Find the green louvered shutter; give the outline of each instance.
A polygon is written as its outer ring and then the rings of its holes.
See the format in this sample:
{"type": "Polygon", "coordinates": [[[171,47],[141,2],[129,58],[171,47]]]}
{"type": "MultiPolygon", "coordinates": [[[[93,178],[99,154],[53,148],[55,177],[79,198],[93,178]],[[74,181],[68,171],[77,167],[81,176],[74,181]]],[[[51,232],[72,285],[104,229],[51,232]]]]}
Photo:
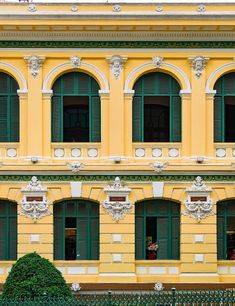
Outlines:
{"type": "MultiPolygon", "coordinates": [[[[6,233],[6,223],[7,221],[5,217],[4,216],[0,216],[0,260],[5,260],[6,258],[5,259],[6,244],[5,246],[6,242],[6,238],[7,240],[6,233]]],[[[1,202],[0,205],[2,205],[1,202]]]]}
{"type": "Polygon", "coordinates": [[[77,221],[77,232],[78,230],[77,239],[77,259],[81,260],[85,260],[88,259],[88,252],[90,241],[88,241],[88,232],[88,222],[89,222],[87,218],[78,218],[77,221]]]}
{"type": "Polygon", "coordinates": [[[179,217],[174,217],[173,216],[171,225],[172,231],[171,249],[171,259],[180,259],[180,221],[179,217]]]}
{"type": "MultiPolygon", "coordinates": [[[[222,216],[217,216],[217,256],[218,260],[226,259],[226,249],[224,246],[224,245],[226,242],[226,233],[225,222],[225,218],[222,216]]],[[[223,209],[222,211],[224,211],[223,209]]]]}
{"type": "Polygon", "coordinates": [[[91,260],[98,260],[99,258],[99,223],[99,218],[93,218],[92,217],[90,225],[91,223],[90,231],[91,233],[90,238],[91,236],[90,252],[91,256],[90,257],[91,260]]]}
{"type": "Polygon", "coordinates": [[[171,142],[181,142],[181,97],[179,96],[174,96],[170,99],[172,99],[170,107],[170,114],[171,112],[170,121],[170,128],[171,132],[170,139],[171,142]]]}
{"type": "Polygon", "coordinates": [[[98,96],[92,96],[91,99],[90,108],[91,106],[90,113],[90,141],[93,142],[100,142],[101,140],[101,112],[100,97],[98,96]]]}
{"type": "Polygon", "coordinates": [[[144,221],[144,217],[140,216],[136,216],[135,221],[135,254],[136,260],[146,259],[145,258],[145,241],[144,236],[145,238],[144,232],[145,234],[144,221]]]}
{"type": "Polygon", "coordinates": [[[133,96],[133,123],[132,130],[133,138],[133,142],[139,142],[143,141],[143,108],[142,97],[135,96],[134,98],[133,96]]]}
{"type": "Polygon", "coordinates": [[[169,256],[168,247],[168,243],[169,239],[171,242],[172,237],[168,237],[168,226],[169,226],[168,222],[168,218],[161,217],[163,218],[157,218],[157,242],[158,246],[157,255],[157,259],[170,259],[169,256]]]}
{"type": "Polygon", "coordinates": [[[62,142],[63,140],[63,120],[62,113],[63,111],[62,106],[63,104],[61,100],[62,100],[62,97],[58,96],[53,96],[52,99],[52,138],[52,142],[62,142]]]}
{"type": "Polygon", "coordinates": [[[9,121],[8,120],[8,97],[6,96],[0,96],[0,142],[5,142],[9,141],[8,128],[9,121]]]}
{"type": "MultiPolygon", "coordinates": [[[[9,259],[12,260],[16,260],[17,258],[17,223],[16,212],[16,208],[15,211],[15,216],[10,217],[9,220],[9,259]]],[[[16,205],[9,204],[9,205],[16,206],[16,205]]]]}
{"type": "Polygon", "coordinates": [[[17,96],[11,96],[11,116],[10,137],[10,141],[13,142],[18,142],[19,140],[19,97],[17,96]]]}
{"type": "Polygon", "coordinates": [[[224,108],[223,104],[222,97],[218,96],[215,96],[214,101],[214,141],[217,142],[223,142],[224,140],[224,133],[223,129],[224,123],[224,119],[223,112],[224,114],[223,106],[224,108]]]}
{"type": "MultiPolygon", "coordinates": [[[[64,218],[55,216],[54,219],[54,259],[57,260],[63,260],[65,259],[64,248],[64,233],[65,229],[64,222],[64,218]]],[[[61,206],[60,203],[59,205],[61,206]]],[[[54,211],[55,213],[55,210],[54,211]]]]}

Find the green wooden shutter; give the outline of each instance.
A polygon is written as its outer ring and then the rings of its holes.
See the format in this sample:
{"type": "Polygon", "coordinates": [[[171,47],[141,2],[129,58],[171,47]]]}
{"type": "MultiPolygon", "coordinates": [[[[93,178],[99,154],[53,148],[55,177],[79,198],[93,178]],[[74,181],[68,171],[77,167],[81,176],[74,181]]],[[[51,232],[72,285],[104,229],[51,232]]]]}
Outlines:
{"type": "Polygon", "coordinates": [[[90,238],[88,234],[88,222],[87,218],[78,218],[77,221],[77,259],[81,260],[85,260],[88,259],[88,252],[90,245],[89,247],[90,242],[90,238]]]}
{"type": "Polygon", "coordinates": [[[168,218],[160,217],[162,218],[157,218],[157,242],[158,246],[157,255],[157,259],[169,259],[168,244],[168,239],[171,239],[171,237],[168,237],[168,218]]]}
{"type": "MultiPolygon", "coordinates": [[[[92,218],[90,224],[90,237],[91,241],[90,248],[90,259],[93,260],[98,260],[99,258],[99,218],[92,218]]],[[[93,203],[92,205],[94,205],[93,203]]]]}
{"type": "Polygon", "coordinates": [[[172,240],[170,241],[171,245],[171,258],[169,259],[176,259],[174,260],[180,259],[180,218],[178,217],[174,217],[173,216],[171,225],[172,231],[172,240]]]}
{"type": "Polygon", "coordinates": [[[173,142],[181,142],[181,97],[179,96],[173,96],[172,98],[171,96],[170,111],[170,141],[173,142]]]}
{"type": "MultiPolygon", "coordinates": [[[[15,216],[9,218],[9,253],[9,259],[12,260],[16,260],[17,258],[17,222],[16,213],[15,216]]],[[[15,205],[13,204],[7,204],[10,205],[15,205]]]]}
{"type": "Polygon", "coordinates": [[[139,142],[143,141],[143,116],[144,116],[143,112],[143,108],[142,97],[135,96],[134,98],[133,96],[133,118],[132,123],[133,121],[132,128],[133,142],[139,142]]]}
{"type": "Polygon", "coordinates": [[[0,142],[7,142],[9,138],[8,131],[8,126],[9,122],[8,117],[8,97],[6,96],[0,96],[0,142]]]}
{"type": "Polygon", "coordinates": [[[98,96],[93,96],[89,99],[91,99],[90,104],[90,141],[93,142],[100,142],[101,140],[101,112],[100,97],[98,96]]]}
{"type": "Polygon", "coordinates": [[[11,96],[11,107],[10,105],[11,112],[10,119],[11,117],[10,135],[10,141],[14,142],[18,142],[19,140],[19,97],[17,96],[11,96]]]}
{"type": "MultiPolygon", "coordinates": [[[[7,221],[5,217],[1,216],[0,219],[0,260],[4,260],[6,259],[5,255],[6,249],[6,238],[7,240],[6,233],[7,235],[6,228],[6,223],[7,221]]],[[[2,205],[1,202],[0,205],[2,205]]]]}
{"type": "Polygon", "coordinates": [[[225,224],[226,222],[224,217],[222,216],[217,216],[217,256],[218,260],[227,259],[226,256],[226,247],[224,247],[224,243],[226,246],[226,238],[227,240],[226,233],[226,229],[225,224]]]}
{"type": "Polygon", "coordinates": [[[62,97],[58,96],[53,96],[52,99],[52,123],[51,121],[52,126],[51,130],[52,134],[52,142],[62,142],[63,140],[63,119],[62,115],[63,111],[63,104],[62,97]]]}
{"type": "Polygon", "coordinates": [[[224,107],[222,99],[223,98],[219,96],[215,96],[214,101],[214,142],[223,142],[224,140],[224,107]]]}
{"type": "Polygon", "coordinates": [[[135,221],[135,256],[136,260],[146,259],[144,258],[146,257],[145,250],[145,226],[144,217],[140,216],[136,216],[135,221]]]}
{"type": "MultiPolygon", "coordinates": [[[[64,237],[65,233],[64,218],[62,217],[56,217],[58,216],[54,217],[54,259],[57,260],[61,260],[65,259],[64,237]]],[[[57,207],[55,205],[54,212],[54,214],[57,207]]],[[[60,205],[61,207],[61,204],[57,204],[60,205]]]]}

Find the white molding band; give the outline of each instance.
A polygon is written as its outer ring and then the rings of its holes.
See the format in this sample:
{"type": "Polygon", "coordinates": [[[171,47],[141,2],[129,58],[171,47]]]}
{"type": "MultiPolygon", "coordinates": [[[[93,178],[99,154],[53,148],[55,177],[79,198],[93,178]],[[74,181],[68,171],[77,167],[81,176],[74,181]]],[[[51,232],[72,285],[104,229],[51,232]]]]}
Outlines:
{"type": "Polygon", "coordinates": [[[4,72],[11,74],[16,80],[21,88],[20,89],[21,92],[28,93],[27,82],[20,70],[11,64],[4,62],[1,61],[0,64],[0,70],[4,70],[4,72]]]}
{"type": "MultiPolygon", "coordinates": [[[[62,64],[60,64],[53,68],[46,76],[44,80],[43,85],[42,92],[46,92],[51,89],[52,82],[60,75],[58,74],[62,72],[66,73],[66,71],[74,69],[71,63],[71,61],[69,61],[62,64]]],[[[80,63],[80,67],[79,68],[86,70],[88,67],[87,71],[93,73],[93,75],[97,78],[102,91],[109,92],[109,85],[108,80],[103,72],[98,68],[95,65],[81,61],[80,63]]]]}
{"type": "MultiPolygon", "coordinates": [[[[131,87],[134,85],[135,81],[139,78],[142,73],[146,73],[150,70],[155,69],[156,67],[152,61],[151,62],[145,63],[140,65],[134,69],[128,74],[124,87],[124,92],[128,92],[133,89],[131,87]]],[[[182,70],[178,67],[173,64],[169,63],[168,63],[164,61],[164,64],[161,66],[164,68],[157,68],[161,71],[168,71],[165,68],[169,68],[169,72],[173,72],[176,77],[182,82],[185,83],[180,85],[184,88],[182,90],[187,93],[191,93],[191,85],[189,79],[184,71],[182,70]]]]}

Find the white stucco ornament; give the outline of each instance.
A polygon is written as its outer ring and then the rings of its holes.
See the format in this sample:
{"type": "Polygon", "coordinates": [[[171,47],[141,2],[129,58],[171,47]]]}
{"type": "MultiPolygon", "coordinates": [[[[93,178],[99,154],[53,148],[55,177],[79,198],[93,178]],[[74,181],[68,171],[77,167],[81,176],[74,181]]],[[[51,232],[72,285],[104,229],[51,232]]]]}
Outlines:
{"type": "Polygon", "coordinates": [[[126,63],[126,58],[123,57],[119,55],[113,55],[112,57],[108,58],[109,63],[110,67],[110,68],[115,79],[118,79],[123,69],[124,65],[125,61],[126,63]]]}
{"type": "Polygon", "coordinates": [[[73,68],[79,68],[81,65],[81,57],[77,56],[74,56],[70,57],[71,64],[73,68]]]}
{"type": "Polygon", "coordinates": [[[32,219],[35,222],[39,219],[52,213],[49,210],[49,206],[50,202],[48,201],[46,197],[46,193],[48,192],[47,188],[43,187],[40,182],[37,178],[36,176],[33,176],[26,187],[21,189],[22,192],[24,196],[23,197],[20,203],[21,205],[21,209],[19,213],[20,214],[32,219]]]}
{"type": "Polygon", "coordinates": [[[117,222],[123,218],[124,218],[125,214],[132,208],[132,204],[130,200],[129,199],[129,194],[131,191],[131,189],[123,186],[123,184],[120,180],[119,177],[116,177],[114,182],[108,187],[104,188],[104,192],[106,193],[106,199],[102,204],[103,208],[105,209],[107,213],[111,215],[113,220],[117,222]]]}
{"type": "Polygon", "coordinates": [[[214,215],[213,208],[213,202],[211,198],[210,199],[210,194],[213,190],[209,188],[208,189],[200,176],[198,176],[191,187],[186,189],[186,191],[188,195],[186,200],[184,203],[186,209],[187,210],[183,211],[183,214],[195,219],[199,222],[209,216],[214,215]]]}
{"type": "Polygon", "coordinates": [[[155,291],[160,291],[164,290],[164,287],[162,283],[161,282],[157,282],[157,284],[156,282],[153,288],[155,291]]]}
{"type": "Polygon", "coordinates": [[[71,162],[73,163],[69,163],[67,164],[70,169],[71,169],[73,173],[76,173],[80,171],[82,167],[83,168],[85,165],[83,163],[77,162],[71,162]]]}
{"type": "Polygon", "coordinates": [[[195,75],[198,79],[200,78],[204,69],[206,65],[209,60],[209,58],[207,57],[201,56],[197,56],[195,57],[191,57],[188,59],[194,71],[195,75]]]}
{"type": "Polygon", "coordinates": [[[32,78],[36,78],[45,59],[45,57],[43,56],[32,55],[30,56],[25,56],[24,58],[27,63],[28,66],[30,70],[31,74],[34,77],[32,78]]]}
{"type": "Polygon", "coordinates": [[[161,68],[163,66],[164,62],[163,59],[164,61],[163,57],[159,56],[156,56],[152,58],[152,62],[155,67],[157,68],[161,68]]]}
{"type": "Polygon", "coordinates": [[[165,162],[161,162],[157,161],[158,162],[151,163],[148,165],[154,169],[154,171],[159,173],[161,172],[167,167],[168,163],[167,162],[163,163],[165,162]]]}
{"type": "Polygon", "coordinates": [[[79,283],[74,282],[73,284],[72,282],[71,289],[72,291],[76,292],[81,290],[81,287],[79,283]]]}

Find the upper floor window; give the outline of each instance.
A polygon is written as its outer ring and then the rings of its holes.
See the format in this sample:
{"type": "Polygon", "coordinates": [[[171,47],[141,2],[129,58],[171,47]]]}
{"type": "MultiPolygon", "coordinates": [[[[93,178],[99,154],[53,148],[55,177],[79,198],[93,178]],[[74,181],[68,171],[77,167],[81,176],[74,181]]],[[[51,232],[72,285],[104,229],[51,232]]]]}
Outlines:
{"type": "Polygon", "coordinates": [[[52,109],[52,142],[100,142],[101,137],[100,108],[99,86],[95,79],[85,73],[71,72],[63,75],[57,79],[53,86],[52,109]]]}
{"type": "Polygon", "coordinates": [[[161,259],[180,259],[180,209],[178,204],[167,200],[155,199],[157,200],[151,200],[140,202],[135,205],[135,254],[137,260],[150,259],[148,260],[161,259]]]}
{"type": "Polygon", "coordinates": [[[216,90],[216,94],[214,98],[214,142],[235,142],[235,120],[234,122],[235,114],[235,72],[232,72],[225,75],[218,79],[215,84],[214,89],[216,90]]]}
{"type": "Polygon", "coordinates": [[[16,260],[17,258],[17,206],[16,204],[9,201],[0,200],[0,260],[16,260]]]}
{"type": "Polygon", "coordinates": [[[19,98],[17,92],[19,88],[18,83],[10,75],[0,72],[0,142],[19,142],[19,98]]]}
{"type": "Polygon", "coordinates": [[[180,87],[177,81],[169,75],[163,73],[155,72],[144,75],[139,79],[138,79],[134,86],[135,94],[133,98],[133,142],[181,142],[181,106],[180,87]]]}

